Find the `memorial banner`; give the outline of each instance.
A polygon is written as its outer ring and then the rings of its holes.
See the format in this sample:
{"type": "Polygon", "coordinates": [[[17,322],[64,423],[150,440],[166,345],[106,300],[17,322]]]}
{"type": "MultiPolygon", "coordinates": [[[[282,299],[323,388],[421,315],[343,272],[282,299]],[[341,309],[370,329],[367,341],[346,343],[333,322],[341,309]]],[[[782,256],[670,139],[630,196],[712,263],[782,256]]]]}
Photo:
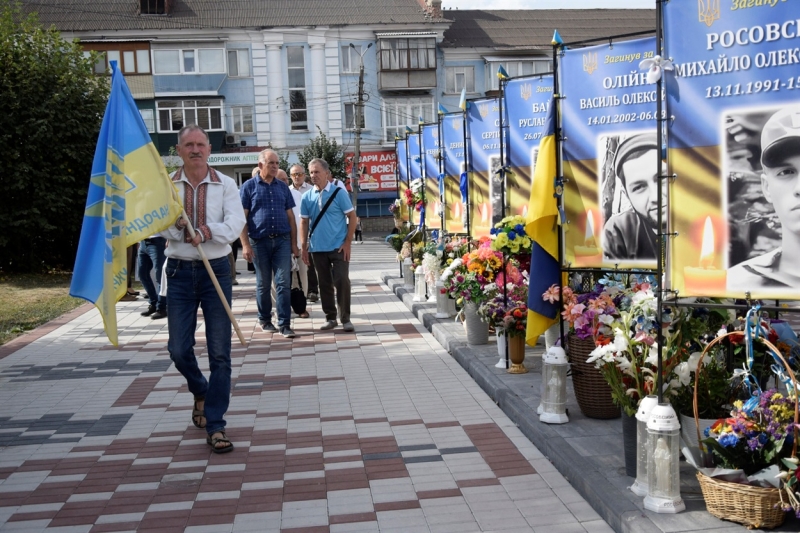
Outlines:
{"type": "Polygon", "coordinates": [[[398,197],[401,203],[400,213],[401,213],[400,219],[404,221],[409,221],[409,210],[406,206],[405,201],[405,192],[408,188],[408,156],[406,146],[406,140],[396,140],[396,152],[398,184],[398,197]]]}
{"type": "Polygon", "coordinates": [[[664,72],[670,116],[668,154],[669,173],[678,175],[670,186],[672,230],[678,233],[671,241],[668,286],[682,296],[709,296],[746,298],[800,299],[800,280],[797,257],[800,252],[800,54],[800,12],[795,1],[728,1],[721,10],[719,1],[672,0],[664,6],[665,56],[673,58],[673,70],[664,72]]]}
{"type": "Polygon", "coordinates": [[[534,168],[546,122],[547,113],[553,92],[553,79],[550,75],[511,79],[506,85],[504,96],[504,113],[508,126],[505,140],[507,157],[506,163],[510,171],[506,178],[509,210],[508,215],[519,215],[525,217],[527,214],[534,168]]]}
{"type": "Polygon", "coordinates": [[[472,237],[488,236],[492,227],[493,207],[497,208],[499,214],[502,204],[502,181],[498,179],[496,172],[500,167],[500,134],[499,101],[496,97],[469,101],[466,112],[469,143],[469,193],[472,212],[470,220],[472,237]]]}
{"type": "MultiPolygon", "coordinates": [[[[418,179],[422,180],[421,151],[419,133],[407,134],[407,141],[406,145],[408,153],[408,165],[409,187],[414,188],[413,182],[418,179]]],[[[410,207],[410,220],[412,224],[416,224],[420,221],[419,214],[415,205],[410,207]]]]}
{"type": "Polygon", "coordinates": [[[574,266],[596,267],[616,265],[643,268],[655,268],[657,228],[657,156],[656,85],[647,83],[647,70],[640,70],[640,62],[655,55],[655,38],[647,38],[565,51],[560,63],[561,85],[565,99],[560,101],[563,141],[563,174],[566,179],[565,208],[569,224],[565,225],[565,262],[574,266]]]}
{"type": "Polygon", "coordinates": [[[425,223],[428,228],[435,229],[441,228],[441,200],[439,192],[438,178],[439,174],[439,126],[436,122],[435,124],[426,124],[421,127],[422,131],[423,170],[425,177],[425,193],[426,215],[425,223]]]}
{"type": "Polygon", "coordinates": [[[445,182],[445,228],[448,233],[465,233],[467,229],[466,218],[466,198],[462,197],[460,186],[461,175],[466,173],[465,164],[464,135],[464,117],[463,113],[445,115],[442,119],[442,149],[444,158],[445,182]]]}

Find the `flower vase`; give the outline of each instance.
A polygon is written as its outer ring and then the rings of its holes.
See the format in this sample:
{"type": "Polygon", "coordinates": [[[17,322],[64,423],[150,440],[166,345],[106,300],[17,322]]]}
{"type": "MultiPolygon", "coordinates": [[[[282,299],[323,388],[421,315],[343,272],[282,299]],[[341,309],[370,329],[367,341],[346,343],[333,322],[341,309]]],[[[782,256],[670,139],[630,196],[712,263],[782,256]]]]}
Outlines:
{"type": "Polygon", "coordinates": [[[595,349],[594,339],[580,339],[574,334],[570,334],[568,338],[568,356],[572,370],[573,385],[576,399],[582,413],[589,418],[602,419],[612,419],[620,416],[620,410],[613,402],[611,388],[595,365],[586,363],[590,353],[595,349]]]}
{"type": "Polygon", "coordinates": [[[482,345],[488,343],[488,324],[482,321],[477,312],[478,308],[477,304],[470,302],[466,302],[463,312],[464,316],[464,324],[466,331],[468,345],[482,345]]]}
{"type": "MultiPolygon", "coordinates": [[[[680,432],[681,439],[684,445],[691,448],[698,448],[699,444],[697,438],[697,432],[696,428],[698,427],[693,416],[688,416],[683,414],[679,414],[679,418],[681,427],[680,432]]],[[[704,438],[703,434],[705,429],[713,425],[716,421],[716,419],[701,419],[699,421],[699,425],[701,438],[704,438]]]]}
{"type": "Polygon", "coordinates": [[[494,366],[497,368],[506,369],[506,348],[507,338],[504,334],[504,328],[496,328],[497,346],[499,358],[498,363],[494,366]]]}
{"type": "Polygon", "coordinates": [[[622,430],[623,446],[625,465],[625,472],[627,476],[636,478],[637,460],[637,421],[635,415],[630,416],[622,412],[622,430]]]}
{"type": "Polygon", "coordinates": [[[525,337],[517,335],[507,337],[507,341],[509,346],[509,359],[511,363],[510,367],[507,372],[513,374],[523,374],[528,372],[523,363],[525,356],[525,337]]]}

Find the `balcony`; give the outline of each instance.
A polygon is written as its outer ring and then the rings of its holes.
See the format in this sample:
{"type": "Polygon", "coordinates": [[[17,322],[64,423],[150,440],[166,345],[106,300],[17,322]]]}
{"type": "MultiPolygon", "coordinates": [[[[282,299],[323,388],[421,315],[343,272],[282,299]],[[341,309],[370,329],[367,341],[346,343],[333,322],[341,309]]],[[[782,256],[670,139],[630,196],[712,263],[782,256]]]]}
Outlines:
{"type": "Polygon", "coordinates": [[[430,34],[379,34],[378,67],[379,90],[409,90],[432,89],[436,87],[436,69],[437,65],[435,37],[430,34]]]}

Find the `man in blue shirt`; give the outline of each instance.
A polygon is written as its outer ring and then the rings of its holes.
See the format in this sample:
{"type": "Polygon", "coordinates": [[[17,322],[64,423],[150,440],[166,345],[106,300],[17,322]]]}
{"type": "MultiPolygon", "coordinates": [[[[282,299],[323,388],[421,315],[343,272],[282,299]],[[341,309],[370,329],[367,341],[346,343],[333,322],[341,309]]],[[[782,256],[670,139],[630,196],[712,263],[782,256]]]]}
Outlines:
{"type": "Polygon", "coordinates": [[[337,326],[337,304],[339,319],[347,333],[355,330],[350,318],[351,287],[349,277],[349,266],[351,247],[356,225],[355,212],[346,191],[337,188],[329,182],[330,171],[327,162],[321,159],[314,159],[309,162],[309,174],[314,188],[303,195],[300,209],[301,223],[300,232],[303,262],[310,264],[309,253],[313,256],[319,283],[319,294],[326,321],[320,330],[331,330],[337,326]],[[335,191],[338,191],[329,206],[320,219],[320,213],[335,191]],[[316,224],[310,235],[309,231],[316,224]]]}
{"type": "Polygon", "coordinates": [[[279,157],[275,151],[268,149],[259,153],[258,174],[241,186],[240,195],[247,223],[242,231],[241,238],[244,259],[254,262],[257,280],[256,295],[259,321],[262,331],[269,332],[278,331],[272,322],[272,304],[270,290],[274,277],[276,293],[276,310],[280,332],[284,337],[291,338],[296,336],[291,327],[290,291],[291,287],[291,255],[300,256],[297,246],[297,231],[292,209],[295,204],[288,186],[277,178],[279,167],[279,157]]]}

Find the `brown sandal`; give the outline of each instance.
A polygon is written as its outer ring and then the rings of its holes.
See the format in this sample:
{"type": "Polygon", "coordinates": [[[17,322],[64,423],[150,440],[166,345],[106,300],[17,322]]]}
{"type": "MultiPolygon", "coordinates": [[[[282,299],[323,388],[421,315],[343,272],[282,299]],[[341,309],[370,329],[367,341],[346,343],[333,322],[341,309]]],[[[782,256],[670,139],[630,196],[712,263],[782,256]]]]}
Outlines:
{"type": "Polygon", "coordinates": [[[211,446],[212,452],[218,454],[227,453],[233,451],[234,447],[232,443],[227,437],[224,431],[219,431],[207,437],[207,444],[211,446]],[[221,435],[221,437],[213,437],[213,435],[221,435]],[[218,444],[223,444],[225,445],[219,448],[218,444]]]}
{"type": "Polygon", "coordinates": [[[198,402],[204,402],[205,398],[204,397],[198,398],[197,397],[194,399],[194,403],[192,415],[192,422],[195,427],[199,429],[204,429],[206,426],[206,419],[204,413],[204,409],[198,408],[198,402]]]}

